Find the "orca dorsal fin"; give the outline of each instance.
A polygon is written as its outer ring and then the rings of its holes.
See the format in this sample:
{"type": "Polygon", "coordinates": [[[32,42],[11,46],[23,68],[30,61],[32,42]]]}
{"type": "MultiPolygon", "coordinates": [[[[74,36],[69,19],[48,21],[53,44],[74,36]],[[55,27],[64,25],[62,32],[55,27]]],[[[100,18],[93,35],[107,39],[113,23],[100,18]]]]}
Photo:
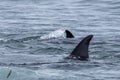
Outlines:
{"type": "Polygon", "coordinates": [[[88,51],[89,45],[90,42],[93,36],[94,35],[89,35],[83,39],[75,48],[72,52],[69,57],[75,59],[73,58],[77,59],[82,60],[87,60],[89,57],[88,51]]]}
{"type": "Polygon", "coordinates": [[[68,30],[65,30],[66,36],[66,38],[74,38],[73,34],[68,30]]]}

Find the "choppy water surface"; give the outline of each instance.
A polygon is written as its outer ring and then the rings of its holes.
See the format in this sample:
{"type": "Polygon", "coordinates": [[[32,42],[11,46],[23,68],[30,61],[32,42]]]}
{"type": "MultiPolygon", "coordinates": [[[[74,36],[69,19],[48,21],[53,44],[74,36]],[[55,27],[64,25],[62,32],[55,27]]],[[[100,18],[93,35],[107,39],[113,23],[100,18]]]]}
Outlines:
{"type": "Polygon", "coordinates": [[[119,29],[120,23],[120,0],[0,0],[0,67],[7,67],[11,68],[19,73],[16,80],[81,80],[120,80],[120,27],[119,29]],[[90,45],[89,53],[90,55],[90,61],[77,61],[71,60],[65,61],[63,58],[71,53],[74,47],[78,44],[80,40],[88,34],[93,34],[94,37],[90,45]],[[77,37],[74,39],[65,39],[62,34],[63,29],[69,29],[77,37]],[[54,38],[51,38],[49,32],[53,32],[54,38]],[[56,34],[52,31],[57,31],[56,34]],[[56,62],[62,62],[60,63],[54,63],[56,62]],[[43,36],[50,36],[46,37],[43,36]]]}

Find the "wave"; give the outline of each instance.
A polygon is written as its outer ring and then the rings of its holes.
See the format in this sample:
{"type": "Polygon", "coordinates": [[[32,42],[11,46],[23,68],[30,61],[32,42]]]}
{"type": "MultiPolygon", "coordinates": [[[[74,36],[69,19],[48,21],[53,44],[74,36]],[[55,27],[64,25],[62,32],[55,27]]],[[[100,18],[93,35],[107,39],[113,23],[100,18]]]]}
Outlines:
{"type": "Polygon", "coordinates": [[[30,36],[26,37],[28,36],[18,39],[8,39],[0,38],[0,43],[4,43],[15,42],[22,42],[32,40],[43,40],[47,39],[45,40],[52,39],[61,38],[65,38],[65,29],[59,29],[57,30],[56,30],[48,34],[46,34],[42,36],[38,35],[34,36],[30,36]]]}
{"type": "Polygon", "coordinates": [[[14,63],[7,64],[5,63],[0,63],[0,66],[10,66],[23,67],[32,66],[36,66],[48,64],[61,64],[59,63],[67,64],[69,62],[65,61],[62,61],[58,62],[47,62],[35,63],[18,63],[20,64],[14,63]]]}

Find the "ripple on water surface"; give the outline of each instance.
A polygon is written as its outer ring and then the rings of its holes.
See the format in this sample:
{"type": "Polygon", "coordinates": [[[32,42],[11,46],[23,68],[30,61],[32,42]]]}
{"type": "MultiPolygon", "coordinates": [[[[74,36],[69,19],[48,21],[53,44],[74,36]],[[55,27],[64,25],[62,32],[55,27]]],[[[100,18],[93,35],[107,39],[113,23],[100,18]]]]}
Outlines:
{"type": "Polygon", "coordinates": [[[97,1],[91,0],[53,0],[0,0],[0,64],[1,68],[4,67],[8,67],[18,72],[17,80],[81,80],[79,79],[88,80],[119,80],[120,68],[120,52],[119,48],[120,38],[119,36],[120,32],[119,25],[120,27],[120,1],[118,0],[112,1],[114,0],[95,0],[97,1]],[[75,46],[88,34],[93,34],[94,36],[91,42],[89,51],[90,57],[89,61],[85,61],[64,60],[63,58],[69,55],[75,46]],[[76,37],[73,39],[65,39],[63,33],[65,29],[69,29],[76,37]],[[53,32],[56,31],[58,32],[53,32]]]}

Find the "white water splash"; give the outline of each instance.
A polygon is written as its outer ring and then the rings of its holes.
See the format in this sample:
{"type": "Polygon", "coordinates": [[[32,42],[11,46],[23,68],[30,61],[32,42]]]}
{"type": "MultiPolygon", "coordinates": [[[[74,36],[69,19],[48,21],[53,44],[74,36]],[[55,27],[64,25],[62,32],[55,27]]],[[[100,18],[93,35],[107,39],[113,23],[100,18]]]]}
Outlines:
{"type": "Polygon", "coordinates": [[[40,39],[44,39],[57,38],[61,37],[65,38],[65,29],[61,29],[54,31],[48,34],[41,36],[40,39]]]}

